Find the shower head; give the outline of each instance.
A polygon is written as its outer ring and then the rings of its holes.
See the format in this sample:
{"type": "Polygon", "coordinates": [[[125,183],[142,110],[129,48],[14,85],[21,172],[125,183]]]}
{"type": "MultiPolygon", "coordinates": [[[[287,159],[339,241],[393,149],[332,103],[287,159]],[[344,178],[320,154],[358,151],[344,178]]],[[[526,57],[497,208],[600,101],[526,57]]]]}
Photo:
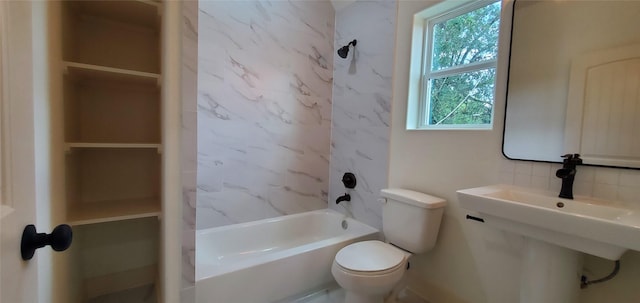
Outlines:
{"type": "Polygon", "coordinates": [[[342,58],[346,58],[348,54],[349,50],[349,46],[344,46],[339,49],[338,48],[337,54],[342,58]]]}
{"type": "Polygon", "coordinates": [[[337,50],[337,54],[342,58],[346,58],[348,54],[349,50],[349,46],[353,45],[355,47],[357,43],[357,40],[354,39],[354,40],[350,42],[346,45],[337,50]]]}

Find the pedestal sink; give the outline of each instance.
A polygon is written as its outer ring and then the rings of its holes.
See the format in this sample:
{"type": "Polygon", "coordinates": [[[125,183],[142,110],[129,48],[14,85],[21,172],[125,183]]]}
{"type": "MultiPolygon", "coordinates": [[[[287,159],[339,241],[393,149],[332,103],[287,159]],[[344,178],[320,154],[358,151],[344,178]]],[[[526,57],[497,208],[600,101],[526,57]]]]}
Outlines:
{"type": "Polygon", "coordinates": [[[523,261],[523,275],[521,283],[521,303],[565,303],[576,302],[580,276],[582,253],[586,253],[611,260],[618,260],[628,249],[640,251],[640,211],[623,205],[623,204],[576,196],[574,200],[558,198],[557,193],[507,185],[493,185],[457,191],[461,206],[476,213],[470,214],[492,227],[526,236],[528,241],[523,261]]]}

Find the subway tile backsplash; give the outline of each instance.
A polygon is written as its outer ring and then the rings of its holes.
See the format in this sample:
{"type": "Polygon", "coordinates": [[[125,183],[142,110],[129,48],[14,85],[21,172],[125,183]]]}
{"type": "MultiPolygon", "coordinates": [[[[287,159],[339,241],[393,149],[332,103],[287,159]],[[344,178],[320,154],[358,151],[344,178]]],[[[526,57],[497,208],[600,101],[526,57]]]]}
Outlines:
{"type": "MultiPolygon", "coordinates": [[[[613,200],[629,204],[640,204],[640,170],[635,170],[586,166],[578,166],[574,186],[574,195],[588,196],[599,199],[613,200]]],[[[499,174],[498,178],[500,183],[509,184],[553,191],[559,191],[561,186],[561,180],[555,176],[556,169],[561,168],[561,164],[553,163],[544,163],[501,159],[499,174]]]]}

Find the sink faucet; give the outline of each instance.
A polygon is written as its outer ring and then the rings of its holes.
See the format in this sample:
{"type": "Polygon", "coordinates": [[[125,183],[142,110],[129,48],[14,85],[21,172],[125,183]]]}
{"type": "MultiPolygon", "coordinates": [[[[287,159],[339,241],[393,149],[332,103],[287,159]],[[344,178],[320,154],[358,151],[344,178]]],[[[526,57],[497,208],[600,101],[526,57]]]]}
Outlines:
{"type": "Polygon", "coordinates": [[[561,190],[559,196],[560,198],[573,199],[573,185],[576,172],[576,165],[582,164],[582,160],[579,154],[568,154],[561,156],[564,158],[563,163],[563,168],[556,170],[556,176],[562,179],[562,185],[561,190]]]}

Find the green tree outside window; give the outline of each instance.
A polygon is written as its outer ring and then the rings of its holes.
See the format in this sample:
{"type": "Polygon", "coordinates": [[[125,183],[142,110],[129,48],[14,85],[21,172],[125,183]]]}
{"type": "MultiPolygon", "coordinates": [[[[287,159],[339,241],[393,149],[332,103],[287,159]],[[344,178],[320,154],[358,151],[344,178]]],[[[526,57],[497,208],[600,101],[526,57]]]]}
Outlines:
{"type": "Polygon", "coordinates": [[[494,91],[496,71],[495,64],[498,51],[498,39],[500,19],[500,2],[496,2],[477,9],[432,24],[432,47],[428,77],[427,92],[428,112],[425,117],[427,125],[447,125],[472,124],[476,125],[491,124],[494,101],[494,91]]]}

